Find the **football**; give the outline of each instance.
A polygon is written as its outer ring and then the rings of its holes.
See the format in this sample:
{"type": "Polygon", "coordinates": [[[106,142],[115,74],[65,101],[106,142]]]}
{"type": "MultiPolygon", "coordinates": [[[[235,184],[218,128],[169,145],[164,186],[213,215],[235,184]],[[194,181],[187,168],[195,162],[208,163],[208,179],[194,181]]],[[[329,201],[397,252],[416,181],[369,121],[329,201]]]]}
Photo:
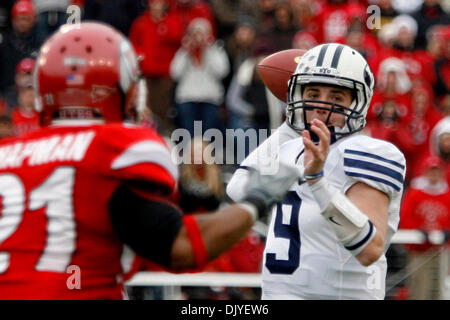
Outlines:
{"type": "Polygon", "coordinates": [[[287,99],[288,82],[296,67],[299,60],[306,50],[298,49],[289,49],[287,50],[280,51],[266,57],[258,63],[257,70],[259,75],[267,88],[279,99],[285,103],[287,99]]]}

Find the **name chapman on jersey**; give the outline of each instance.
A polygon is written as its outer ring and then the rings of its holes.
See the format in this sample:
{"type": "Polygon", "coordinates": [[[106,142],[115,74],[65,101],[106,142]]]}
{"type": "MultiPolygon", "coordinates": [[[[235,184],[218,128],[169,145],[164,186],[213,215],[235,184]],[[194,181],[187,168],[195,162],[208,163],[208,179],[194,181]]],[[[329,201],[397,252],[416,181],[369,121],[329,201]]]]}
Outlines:
{"type": "Polygon", "coordinates": [[[86,151],[95,135],[95,131],[85,131],[77,133],[71,133],[63,135],[54,135],[46,138],[34,140],[25,143],[19,142],[0,147],[0,169],[11,169],[20,167],[26,162],[30,166],[41,165],[58,161],[82,161],[86,151]]]}
{"type": "Polygon", "coordinates": [[[260,305],[244,304],[240,305],[236,304],[226,304],[224,309],[222,306],[218,307],[212,306],[199,306],[188,304],[189,305],[181,308],[181,315],[207,315],[209,318],[213,317],[215,312],[220,313],[224,313],[233,317],[240,315],[265,315],[269,314],[269,310],[268,305],[260,305]]]}

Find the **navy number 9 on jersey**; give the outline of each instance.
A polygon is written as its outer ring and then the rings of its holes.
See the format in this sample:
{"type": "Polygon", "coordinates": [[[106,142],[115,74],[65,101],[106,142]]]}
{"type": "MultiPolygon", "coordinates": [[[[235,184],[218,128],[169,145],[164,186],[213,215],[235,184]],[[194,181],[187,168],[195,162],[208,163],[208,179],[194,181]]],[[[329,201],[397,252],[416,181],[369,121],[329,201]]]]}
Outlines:
{"type": "Polygon", "coordinates": [[[265,264],[269,271],[274,274],[291,274],[299,267],[300,261],[300,247],[301,243],[300,238],[300,234],[298,222],[301,203],[301,199],[295,191],[290,191],[287,195],[282,203],[277,204],[276,214],[274,226],[274,236],[277,238],[284,238],[289,240],[288,259],[284,260],[276,259],[276,253],[266,253],[266,262],[265,264]],[[288,223],[283,223],[283,215],[290,217],[288,223]],[[291,212],[286,212],[287,209],[291,212]]]}

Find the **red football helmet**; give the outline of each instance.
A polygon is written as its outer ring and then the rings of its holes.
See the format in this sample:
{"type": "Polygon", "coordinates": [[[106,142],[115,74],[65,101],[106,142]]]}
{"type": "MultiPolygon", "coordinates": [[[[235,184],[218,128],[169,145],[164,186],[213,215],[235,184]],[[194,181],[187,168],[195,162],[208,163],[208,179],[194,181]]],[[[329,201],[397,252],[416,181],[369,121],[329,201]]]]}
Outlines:
{"type": "Polygon", "coordinates": [[[34,76],[35,87],[39,97],[39,101],[42,125],[47,126],[52,120],[63,119],[101,119],[105,122],[120,122],[127,119],[136,120],[140,111],[145,104],[139,91],[145,88],[139,79],[140,73],[137,58],[129,41],[122,34],[105,24],[93,22],[85,22],[76,24],[64,25],[42,45],[36,65],[34,76]]]}

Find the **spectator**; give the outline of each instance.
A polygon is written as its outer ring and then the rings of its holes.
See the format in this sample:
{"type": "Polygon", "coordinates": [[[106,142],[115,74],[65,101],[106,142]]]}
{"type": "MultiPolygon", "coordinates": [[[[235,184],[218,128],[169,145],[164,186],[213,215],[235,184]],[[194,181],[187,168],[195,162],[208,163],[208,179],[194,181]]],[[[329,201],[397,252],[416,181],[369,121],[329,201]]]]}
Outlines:
{"type": "Polygon", "coordinates": [[[367,59],[369,59],[376,55],[380,48],[380,45],[377,39],[372,33],[368,32],[365,24],[365,20],[360,17],[352,19],[347,32],[345,38],[339,41],[344,43],[358,51],[362,55],[367,59]]]}
{"type": "Polygon", "coordinates": [[[129,38],[133,45],[137,54],[141,57],[140,63],[143,75],[146,79],[148,97],[147,98],[148,107],[159,126],[159,131],[165,135],[168,135],[174,127],[173,121],[170,117],[170,112],[172,108],[173,90],[174,84],[170,76],[170,64],[176,52],[180,46],[183,33],[182,27],[178,17],[169,11],[169,0],[149,0],[149,9],[147,10],[133,22],[130,32],[129,38]]]}
{"type": "Polygon", "coordinates": [[[48,37],[62,25],[66,23],[66,13],[67,7],[71,4],[71,0],[33,0],[37,13],[37,31],[39,39],[45,39],[48,37]]]}
{"type": "Polygon", "coordinates": [[[11,116],[14,133],[15,135],[19,135],[34,131],[40,128],[39,121],[39,115],[35,108],[35,92],[30,82],[23,87],[19,89],[19,93],[18,98],[19,103],[17,107],[13,109],[11,116]]]}
{"type": "MultiPolygon", "coordinates": [[[[380,44],[382,48],[380,48],[384,51],[390,52],[394,46],[396,39],[397,33],[398,31],[396,27],[393,23],[385,23],[377,33],[377,37],[380,44]]],[[[372,60],[376,57],[372,57],[372,59],[368,61],[370,65],[373,65],[372,60]]]]}
{"type": "Polygon", "coordinates": [[[376,75],[381,62],[389,57],[396,57],[400,59],[404,62],[408,74],[412,81],[417,80],[415,79],[424,80],[434,84],[436,76],[433,71],[433,57],[424,50],[414,48],[415,39],[416,37],[418,28],[417,23],[413,18],[407,15],[399,15],[392,22],[395,34],[392,48],[386,48],[370,60],[369,64],[376,75]]]}
{"type": "Polygon", "coordinates": [[[11,90],[15,90],[14,87],[15,83],[14,79],[16,66],[23,58],[36,56],[41,43],[37,36],[35,27],[36,19],[36,15],[34,6],[31,1],[19,0],[14,5],[11,12],[12,22],[12,31],[6,34],[4,41],[0,44],[0,73],[2,76],[0,79],[0,91],[4,94],[11,90]]]}
{"type": "Polygon", "coordinates": [[[367,134],[374,138],[385,140],[391,142],[396,142],[396,136],[399,126],[400,111],[399,110],[397,104],[394,100],[387,100],[380,104],[380,107],[377,116],[369,121],[368,122],[365,129],[364,129],[367,134]]]}
{"type": "Polygon", "coordinates": [[[420,160],[419,156],[423,150],[426,150],[429,145],[429,137],[432,129],[442,117],[433,104],[433,97],[431,96],[429,91],[422,87],[415,87],[412,91],[411,108],[410,112],[401,123],[397,132],[395,143],[404,154],[408,165],[405,181],[408,183],[416,171],[418,171],[418,160],[420,160]]]}
{"type": "MultiPolygon", "coordinates": [[[[260,39],[255,45],[252,56],[244,61],[233,77],[227,96],[227,106],[229,109],[229,116],[230,124],[233,129],[241,129],[245,130],[250,129],[258,130],[265,129],[276,128],[282,123],[282,113],[283,109],[280,102],[266,89],[256,70],[256,65],[265,57],[275,51],[275,47],[271,41],[260,39]]],[[[246,148],[246,152],[250,152],[249,148],[246,148]]],[[[262,142],[258,140],[258,144],[262,142]]]]}
{"type": "Polygon", "coordinates": [[[290,0],[291,5],[292,5],[295,22],[298,27],[312,34],[315,39],[321,39],[322,37],[320,33],[320,26],[318,21],[317,16],[322,10],[321,6],[324,1],[295,0],[290,0]]]}
{"type": "Polygon", "coordinates": [[[396,95],[402,95],[408,93],[411,89],[412,84],[409,77],[407,73],[407,67],[403,61],[397,58],[392,57],[382,61],[377,76],[378,88],[389,97],[393,97],[396,95]]]}
{"type": "Polygon", "coordinates": [[[368,27],[368,17],[365,8],[358,4],[349,4],[346,9],[346,12],[348,16],[347,31],[344,36],[336,40],[337,42],[346,44],[355,49],[364,57],[368,59],[377,54],[380,48],[378,40],[368,27]]]}
{"type": "Polygon", "coordinates": [[[190,156],[186,158],[190,161],[184,162],[180,170],[179,192],[180,196],[179,205],[185,213],[202,213],[216,210],[223,200],[224,196],[223,182],[221,176],[221,172],[218,166],[207,152],[207,144],[202,139],[202,137],[196,137],[191,140],[190,147],[190,156]]]}
{"type": "Polygon", "coordinates": [[[360,4],[355,2],[355,3],[345,0],[329,0],[324,4],[323,9],[317,18],[319,22],[320,37],[319,42],[336,42],[346,36],[349,25],[356,12],[365,13],[365,8],[360,4]]]}
{"type": "Polygon", "coordinates": [[[252,49],[255,42],[256,36],[256,28],[254,22],[252,18],[248,16],[242,16],[239,20],[235,30],[232,36],[226,43],[227,53],[230,59],[231,69],[234,73],[245,59],[252,55],[252,49]]]}
{"type": "MultiPolygon", "coordinates": [[[[432,156],[425,159],[421,164],[422,168],[421,183],[413,183],[412,187],[406,191],[402,204],[400,224],[400,228],[422,230],[429,234],[431,232],[437,230],[441,231],[450,229],[450,191],[445,180],[444,164],[441,158],[432,156]]],[[[440,270],[440,263],[442,250],[440,246],[427,243],[420,245],[408,245],[409,253],[409,262],[408,267],[410,276],[409,283],[411,295],[410,298],[415,300],[420,299],[440,299],[444,298],[441,290],[442,284],[446,278],[441,276],[446,274],[447,270],[440,270]]]]}
{"type": "Polygon", "coordinates": [[[226,100],[228,109],[229,123],[232,129],[247,129],[251,128],[255,129],[262,128],[268,129],[269,125],[269,117],[265,87],[258,75],[256,68],[258,62],[271,53],[275,52],[275,47],[270,41],[258,40],[253,49],[252,56],[246,59],[240,66],[234,74],[227,94],[226,100]],[[264,102],[261,104],[255,104],[252,98],[259,98],[264,102]]]}
{"type": "Polygon", "coordinates": [[[412,85],[409,77],[406,71],[406,67],[403,61],[397,58],[391,57],[386,59],[382,62],[377,75],[377,87],[375,88],[371,106],[369,109],[367,116],[368,121],[376,116],[380,113],[380,109],[386,100],[392,100],[396,102],[399,117],[404,117],[408,114],[410,107],[410,96],[408,95],[412,85]]]}
{"type": "Polygon", "coordinates": [[[292,42],[293,38],[298,30],[298,27],[296,26],[293,13],[292,8],[288,2],[281,1],[276,4],[274,12],[274,22],[272,26],[265,32],[260,34],[261,38],[263,36],[272,39],[276,47],[276,51],[284,50],[292,48],[292,42]]]}
{"type": "Polygon", "coordinates": [[[424,49],[427,47],[427,42],[426,35],[430,27],[437,25],[446,25],[450,24],[450,15],[443,10],[440,4],[441,0],[424,0],[419,10],[413,13],[412,16],[417,22],[418,26],[418,32],[416,40],[416,47],[424,49]]]}
{"type": "Polygon", "coordinates": [[[256,0],[256,6],[257,10],[255,12],[256,26],[258,34],[264,34],[274,27],[275,23],[275,12],[277,0],[256,0]]]}
{"type": "Polygon", "coordinates": [[[194,120],[200,120],[202,125],[202,133],[211,128],[222,128],[222,121],[220,115],[219,108],[223,101],[224,97],[224,88],[222,84],[222,79],[229,73],[229,64],[226,52],[220,44],[214,41],[212,29],[211,25],[207,19],[201,18],[196,18],[190,22],[185,35],[182,41],[182,46],[177,52],[171,64],[170,71],[172,78],[178,83],[175,92],[175,101],[177,105],[178,113],[178,119],[181,127],[189,130],[192,138],[194,135],[194,120]]]}
{"type": "Polygon", "coordinates": [[[446,41],[450,40],[450,27],[443,25],[436,25],[430,27],[427,32],[426,39],[427,44],[426,49],[431,56],[437,61],[445,57],[446,41]]]}
{"type": "Polygon", "coordinates": [[[408,73],[412,80],[418,79],[422,79],[431,83],[435,83],[435,75],[433,71],[433,58],[424,50],[415,48],[415,41],[418,29],[418,24],[409,16],[403,15],[395,18],[393,22],[398,28],[398,32],[395,45],[394,55],[404,61],[406,65],[408,73]]]}
{"type": "Polygon", "coordinates": [[[83,20],[95,20],[107,23],[120,31],[125,35],[128,35],[133,21],[145,10],[145,1],[129,0],[84,0],[84,11],[83,20]]]}
{"type": "Polygon", "coordinates": [[[9,113],[12,108],[17,106],[19,103],[18,97],[18,93],[20,89],[25,87],[32,82],[33,73],[35,65],[35,60],[32,58],[23,58],[17,65],[15,71],[15,86],[6,92],[5,97],[7,107],[9,113]]]}
{"type": "Polygon", "coordinates": [[[239,17],[242,15],[247,15],[252,13],[254,9],[253,5],[252,0],[210,0],[211,8],[215,17],[217,26],[217,37],[220,39],[228,39],[234,32],[236,28],[239,21],[239,17]]]}
{"type": "Polygon", "coordinates": [[[446,176],[448,184],[450,185],[450,116],[446,116],[435,125],[430,135],[430,153],[439,157],[445,162],[446,166],[446,176]]]}

